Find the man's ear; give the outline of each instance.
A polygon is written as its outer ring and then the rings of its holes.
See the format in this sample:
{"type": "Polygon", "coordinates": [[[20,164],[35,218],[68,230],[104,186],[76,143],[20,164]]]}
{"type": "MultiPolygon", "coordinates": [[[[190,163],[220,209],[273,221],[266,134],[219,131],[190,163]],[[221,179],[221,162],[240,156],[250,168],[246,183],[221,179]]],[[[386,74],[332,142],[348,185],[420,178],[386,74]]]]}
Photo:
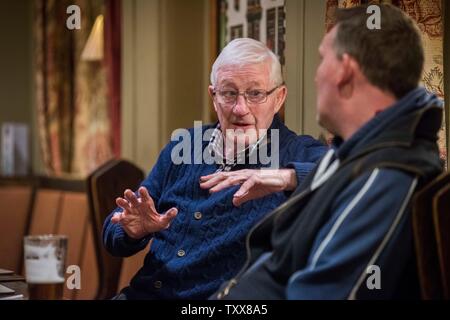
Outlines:
{"type": "Polygon", "coordinates": [[[217,112],[217,109],[214,97],[214,92],[213,94],[214,88],[211,84],[208,88],[208,93],[211,98],[213,102],[213,105],[216,112],[217,112]]]}
{"type": "Polygon", "coordinates": [[[342,55],[339,73],[338,75],[337,84],[340,92],[346,97],[350,96],[352,94],[354,86],[355,76],[357,71],[358,65],[355,59],[346,53],[342,55]]]}
{"type": "Polygon", "coordinates": [[[284,103],[286,99],[287,95],[287,89],[286,85],[284,85],[277,89],[276,98],[276,104],[274,110],[274,114],[275,114],[280,110],[284,103]]]}
{"type": "Polygon", "coordinates": [[[348,82],[352,80],[354,69],[353,71],[354,66],[352,62],[354,60],[349,54],[345,53],[342,56],[341,61],[341,65],[340,76],[338,82],[339,85],[348,83],[348,82]]]}

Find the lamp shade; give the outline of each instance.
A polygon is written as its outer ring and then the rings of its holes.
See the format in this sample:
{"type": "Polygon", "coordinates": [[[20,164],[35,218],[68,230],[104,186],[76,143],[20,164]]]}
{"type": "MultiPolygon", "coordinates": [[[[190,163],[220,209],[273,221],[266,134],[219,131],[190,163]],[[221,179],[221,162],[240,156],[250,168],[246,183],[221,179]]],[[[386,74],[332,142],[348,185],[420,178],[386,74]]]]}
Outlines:
{"type": "Polygon", "coordinates": [[[104,54],[104,19],[103,15],[99,15],[96,19],[85,46],[82,52],[81,56],[81,60],[86,61],[102,61],[104,54]]]}

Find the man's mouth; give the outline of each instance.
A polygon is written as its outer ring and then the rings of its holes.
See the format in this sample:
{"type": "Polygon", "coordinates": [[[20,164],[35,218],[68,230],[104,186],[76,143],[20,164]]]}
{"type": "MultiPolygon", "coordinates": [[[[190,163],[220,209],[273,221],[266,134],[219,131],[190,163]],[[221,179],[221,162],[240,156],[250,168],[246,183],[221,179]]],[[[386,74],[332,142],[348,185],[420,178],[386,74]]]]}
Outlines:
{"type": "Polygon", "coordinates": [[[250,128],[254,126],[253,124],[245,123],[233,123],[233,127],[234,126],[240,129],[246,129],[250,128]]]}

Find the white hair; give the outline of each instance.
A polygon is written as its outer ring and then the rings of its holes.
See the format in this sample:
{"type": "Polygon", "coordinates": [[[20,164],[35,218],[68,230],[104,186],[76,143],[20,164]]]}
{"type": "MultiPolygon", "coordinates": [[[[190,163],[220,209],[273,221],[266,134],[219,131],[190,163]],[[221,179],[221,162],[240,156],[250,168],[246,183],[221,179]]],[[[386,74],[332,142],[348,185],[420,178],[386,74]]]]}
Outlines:
{"type": "Polygon", "coordinates": [[[283,81],[280,62],[276,55],[262,43],[256,40],[249,38],[240,38],[232,40],[229,44],[227,44],[213,64],[210,76],[211,85],[216,86],[217,74],[220,68],[226,66],[240,66],[263,63],[269,60],[271,65],[269,76],[274,85],[281,85],[283,81]]]}

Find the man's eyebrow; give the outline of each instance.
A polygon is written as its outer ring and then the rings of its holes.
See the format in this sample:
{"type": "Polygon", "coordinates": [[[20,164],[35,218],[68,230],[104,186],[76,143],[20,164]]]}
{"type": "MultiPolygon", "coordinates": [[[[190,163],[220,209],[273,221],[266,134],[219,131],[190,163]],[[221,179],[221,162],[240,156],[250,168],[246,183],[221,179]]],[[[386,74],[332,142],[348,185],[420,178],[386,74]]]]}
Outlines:
{"type": "MultiPolygon", "coordinates": [[[[237,85],[231,80],[224,80],[219,84],[222,86],[232,86],[236,87],[237,85]]],[[[248,88],[249,88],[253,86],[262,86],[262,83],[257,81],[251,81],[249,82],[244,85],[248,88]]]]}
{"type": "Polygon", "coordinates": [[[253,86],[254,85],[258,86],[262,85],[260,82],[256,81],[252,81],[248,83],[249,86],[253,86]]]}
{"type": "Polygon", "coordinates": [[[227,86],[229,85],[236,86],[234,82],[230,80],[223,80],[220,84],[220,85],[227,86]]]}

